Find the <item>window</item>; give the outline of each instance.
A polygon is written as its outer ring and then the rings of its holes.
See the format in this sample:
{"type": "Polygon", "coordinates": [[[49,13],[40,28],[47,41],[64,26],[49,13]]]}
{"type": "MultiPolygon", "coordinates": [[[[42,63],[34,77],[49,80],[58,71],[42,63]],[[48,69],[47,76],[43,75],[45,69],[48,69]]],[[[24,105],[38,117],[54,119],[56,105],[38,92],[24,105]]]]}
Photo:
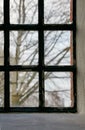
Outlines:
{"type": "Polygon", "coordinates": [[[32,0],[34,1],[28,0],[1,0],[0,5],[0,111],[3,112],[76,112],[76,0],[50,0],[50,4],[48,0],[32,0]],[[2,8],[4,4],[4,9],[2,8]]]}

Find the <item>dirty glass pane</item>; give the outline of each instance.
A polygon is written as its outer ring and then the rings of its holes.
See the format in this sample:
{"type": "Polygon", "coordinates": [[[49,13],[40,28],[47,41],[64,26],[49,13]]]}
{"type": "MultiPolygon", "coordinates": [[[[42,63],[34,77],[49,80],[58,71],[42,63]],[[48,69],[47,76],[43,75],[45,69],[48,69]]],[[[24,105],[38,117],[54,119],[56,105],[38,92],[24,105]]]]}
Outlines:
{"type": "Polygon", "coordinates": [[[0,0],[0,24],[4,23],[3,22],[3,0],[0,0]]]}
{"type": "Polygon", "coordinates": [[[38,0],[10,0],[10,23],[15,24],[37,24],[38,22],[38,0]]]}
{"type": "Polygon", "coordinates": [[[38,82],[39,84],[38,77],[38,73],[36,72],[20,72],[16,71],[18,72],[10,72],[10,103],[12,107],[38,107],[39,105],[39,95],[38,97],[39,93],[39,87],[38,82]]]}
{"type": "Polygon", "coordinates": [[[72,92],[73,88],[72,77],[73,76],[71,72],[45,72],[45,106],[48,107],[72,107],[73,103],[73,90],[72,92]]]}
{"type": "Polygon", "coordinates": [[[4,40],[3,31],[0,31],[0,65],[3,65],[4,63],[4,40]]]}
{"type": "Polygon", "coordinates": [[[4,73],[2,72],[0,72],[0,107],[3,107],[4,105],[4,73]]]}
{"type": "Polygon", "coordinates": [[[13,65],[37,65],[38,63],[38,32],[36,31],[11,31],[10,34],[10,64],[13,65]]]}
{"type": "Polygon", "coordinates": [[[45,31],[44,34],[44,38],[45,46],[44,51],[45,49],[45,64],[48,65],[56,65],[54,66],[58,65],[56,66],[61,65],[72,65],[73,63],[72,64],[73,60],[73,52],[72,48],[73,48],[72,42],[73,40],[72,36],[72,32],[68,31],[45,31]]]}
{"type": "Polygon", "coordinates": [[[47,24],[68,24],[72,22],[72,0],[50,0],[50,3],[49,0],[44,0],[44,23],[47,24]]]}

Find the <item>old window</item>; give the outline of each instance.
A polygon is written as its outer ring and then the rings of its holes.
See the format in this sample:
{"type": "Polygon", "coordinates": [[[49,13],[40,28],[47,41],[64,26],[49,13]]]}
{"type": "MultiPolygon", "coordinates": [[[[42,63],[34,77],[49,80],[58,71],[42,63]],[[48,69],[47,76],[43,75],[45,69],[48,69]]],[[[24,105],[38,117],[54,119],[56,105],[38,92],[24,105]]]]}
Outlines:
{"type": "Polygon", "coordinates": [[[69,112],[76,112],[76,53],[76,0],[49,0],[34,0],[1,0],[0,3],[0,111],[9,112],[23,112],[69,112]]]}

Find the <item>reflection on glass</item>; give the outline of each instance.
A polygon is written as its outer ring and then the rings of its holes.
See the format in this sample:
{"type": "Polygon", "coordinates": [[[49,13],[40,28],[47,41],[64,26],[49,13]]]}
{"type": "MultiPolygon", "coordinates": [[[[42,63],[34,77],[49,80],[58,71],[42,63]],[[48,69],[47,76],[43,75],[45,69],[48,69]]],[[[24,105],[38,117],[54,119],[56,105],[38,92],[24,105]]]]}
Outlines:
{"type": "Polygon", "coordinates": [[[11,72],[10,75],[10,103],[12,107],[38,107],[39,105],[39,95],[38,97],[39,93],[38,95],[39,91],[38,78],[38,73],[36,72],[11,72]]]}
{"type": "Polygon", "coordinates": [[[3,65],[4,63],[4,38],[3,33],[4,32],[0,31],[0,65],[3,65]]]}
{"type": "Polygon", "coordinates": [[[3,107],[4,105],[4,73],[2,72],[0,72],[0,107],[3,107]]]}
{"type": "Polygon", "coordinates": [[[10,0],[10,23],[15,24],[37,24],[38,22],[38,0],[10,0]]]}
{"type": "Polygon", "coordinates": [[[3,0],[0,0],[0,24],[4,23],[3,22],[3,0]]]}
{"type": "Polygon", "coordinates": [[[45,72],[45,106],[48,107],[73,107],[73,94],[72,87],[73,89],[72,77],[72,73],[70,72],[45,72]]]}
{"type": "Polygon", "coordinates": [[[73,53],[72,50],[72,33],[69,31],[45,31],[44,35],[45,49],[44,48],[45,52],[45,64],[48,65],[56,65],[54,66],[59,65],[72,65],[73,54],[71,53],[73,53]]]}
{"type": "Polygon", "coordinates": [[[72,22],[71,17],[72,17],[71,13],[72,15],[72,0],[50,0],[50,3],[49,0],[44,0],[44,6],[45,4],[44,11],[44,15],[45,13],[44,20],[45,24],[68,24],[72,22]]]}
{"type": "Polygon", "coordinates": [[[10,36],[10,63],[13,65],[37,65],[38,63],[38,32],[36,31],[11,31],[10,36]]]}

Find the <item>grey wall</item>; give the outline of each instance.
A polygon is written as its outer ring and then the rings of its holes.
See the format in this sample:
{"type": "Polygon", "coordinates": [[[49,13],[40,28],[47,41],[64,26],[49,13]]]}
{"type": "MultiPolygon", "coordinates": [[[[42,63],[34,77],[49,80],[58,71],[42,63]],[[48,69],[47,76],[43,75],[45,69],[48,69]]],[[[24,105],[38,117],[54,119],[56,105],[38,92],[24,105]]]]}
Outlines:
{"type": "Polygon", "coordinates": [[[83,113],[85,113],[85,0],[77,0],[77,91],[78,107],[78,112],[83,113]]]}

